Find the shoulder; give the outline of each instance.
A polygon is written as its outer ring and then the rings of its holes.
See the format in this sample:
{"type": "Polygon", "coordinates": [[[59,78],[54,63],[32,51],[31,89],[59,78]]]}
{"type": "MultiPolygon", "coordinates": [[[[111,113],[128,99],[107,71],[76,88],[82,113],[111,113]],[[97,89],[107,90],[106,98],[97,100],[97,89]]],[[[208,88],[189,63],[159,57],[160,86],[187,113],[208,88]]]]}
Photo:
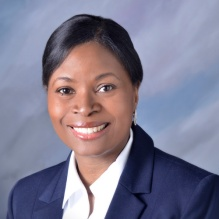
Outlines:
{"type": "Polygon", "coordinates": [[[32,189],[42,183],[45,184],[48,182],[48,184],[63,167],[65,162],[61,162],[63,163],[60,163],[51,167],[47,168],[32,174],[21,179],[16,183],[13,190],[15,191],[32,189]]]}
{"type": "Polygon", "coordinates": [[[177,189],[183,190],[189,194],[190,193],[195,190],[197,186],[199,186],[204,183],[210,188],[212,186],[216,183],[219,188],[219,176],[196,166],[181,159],[172,155],[166,153],[156,148],[155,147],[154,154],[154,173],[157,177],[163,184],[167,183],[168,185],[172,185],[172,189],[176,188],[177,189]],[[161,177],[162,175],[162,179],[161,181],[161,177]]]}
{"type": "Polygon", "coordinates": [[[181,214],[187,215],[184,218],[197,218],[198,212],[203,215],[208,214],[212,216],[208,218],[214,218],[215,214],[218,214],[219,200],[219,176],[202,169],[179,158],[166,153],[156,148],[155,147],[154,154],[154,183],[158,182],[158,186],[154,187],[157,194],[157,190],[163,191],[166,197],[169,197],[168,203],[170,201],[172,206],[177,205],[181,206],[181,214]],[[200,208],[200,211],[196,210],[200,208]]]}
{"type": "Polygon", "coordinates": [[[155,164],[157,164],[157,168],[158,167],[162,169],[164,168],[167,169],[172,172],[176,172],[179,174],[175,175],[174,174],[174,178],[181,175],[184,175],[188,177],[192,177],[195,179],[199,180],[207,176],[211,175],[213,174],[209,172],[190,163],[182,159],[164,152],[157,148],[155,148],[154,151],[155,164]]]}
{"type": "MultiPolygon", "coordinates": [[[[22,205],[22,201],[25,205],[29,204],[30,205],[34,203],[34,201],[39,194],[56,178],[60,175],[64,166],[65,162],[56,165],[42,170],[40,171],[25,177],[19,180],[14,186],[10,193],[9,200],[9,206],[17,206],[22,205]]],[[[28,206],[23,206],[26,207],[28,206]]]]}
{"type": "Polygon", "coordinates": [[[7,218],[14,218],[13,215],[22,215],[22,218],[30,218],[31,212],[34,207],[34,204],[39,197],[45,189],[47,189],[50,184],[51,186],[51,182],[57,183],[58,179],[62,173],[65,165],[66,161],[51,167],[45,169],[28,176],[23,178],[17,182],[11,191],[9,196],[8,203],[8,209],[7,218]]]}

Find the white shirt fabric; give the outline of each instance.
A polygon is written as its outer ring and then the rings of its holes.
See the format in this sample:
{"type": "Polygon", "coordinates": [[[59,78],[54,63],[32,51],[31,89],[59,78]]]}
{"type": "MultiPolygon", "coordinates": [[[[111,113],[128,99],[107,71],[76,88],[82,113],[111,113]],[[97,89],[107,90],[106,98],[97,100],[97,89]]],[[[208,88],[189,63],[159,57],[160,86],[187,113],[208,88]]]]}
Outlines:
{"type": "Polygon", "coordinates": [[[90,187],[91,192],[94,196],[94,206],[92,214],[89,217],[90,208],[88,196],[86,189],[81,180],[79,176],[77,171],[74,153],[73,151],[70,158],[70,160],[65,191],[62,208],[64,209],[62,219],[103,219],[106,214],[114,194],[119,180],[127,160],[131,147],[133,140],[133,133],[130,128],[130,137],[128,142],[122,152],[120,153],[115,162],[112,163],[109,167],[90,187]]]}

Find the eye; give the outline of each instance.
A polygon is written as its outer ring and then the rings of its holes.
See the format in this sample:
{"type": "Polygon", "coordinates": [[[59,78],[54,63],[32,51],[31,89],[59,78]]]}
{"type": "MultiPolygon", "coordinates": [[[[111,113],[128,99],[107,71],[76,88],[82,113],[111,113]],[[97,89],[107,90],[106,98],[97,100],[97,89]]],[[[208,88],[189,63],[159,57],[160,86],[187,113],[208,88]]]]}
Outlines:
{"type": "Polygon", "coordinates": [[[105,86],[101,86],[98,90],[98,92],[107,92],[112,90],[116,87],[113,85],[103,85],[105,86]]]}
{"type": "Polygon", "coordinates": [[[62,95],[69,95],[74,93],[74,90],[70,88],[64,87],[66,88],[61,88],[56,91],[62,95]]]}

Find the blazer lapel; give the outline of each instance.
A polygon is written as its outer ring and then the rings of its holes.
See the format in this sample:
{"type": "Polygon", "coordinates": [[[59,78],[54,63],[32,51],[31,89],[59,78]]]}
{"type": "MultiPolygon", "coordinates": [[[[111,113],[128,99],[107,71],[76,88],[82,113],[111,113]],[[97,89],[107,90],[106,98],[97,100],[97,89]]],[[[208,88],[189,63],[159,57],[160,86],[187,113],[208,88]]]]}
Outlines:
{"type": "Polygon", "coordinates": [[[46,219],[50,218],[55,219],[61,219],[62,217],[63,212],[62,205],[64,194],[67,177],[68,167],[70,156],[70,154],[68,158],[63,164],[62,168],[58,170],[54,177],[52,179],[48,184],[46,187],[44,187],[40,195],[38,200],[36,202],[34,209],[33,218],[36,219],[46,219]]]}
{"type": "Polygon", "coordinates": [[[106,216],[106,219],[111,219],[130,218],[134,219],[141,218],[141,215],[146,215],[147,213],[145,212],[147,207],[146,198],[146,194],[151,193],[152,175],[153,171],[154,155],[154,148],[152,139],[138,126],[133,126],[134,137],[133,144],[131,149],[130,154],[123,172],[119,181],[119,183],[111,203],[106,216]]]}
{"type": "Polygon", "coordinates": [[[62,198],[58,198],[60,199],[57,199],[53,202],[49,203],[45,203],[44,207],[42,204],[41,208],[34,212],[33,217],[33,219],[46,219],[50,218],[55,219],[61,219],[63,214],[62,203],[63,199],[62,198]]]}
{"type": "Polygon", "coordinates": [[[123,186],[119,185],[118,184],[118,189],[115,194],[109,208],[107,213],[105,219],[112,219],[130,218],[135,219],[140,218],[141,213],[142,214],[146,207],[145,203],[140,200],[139,198],[128,191],[123,186]]]}

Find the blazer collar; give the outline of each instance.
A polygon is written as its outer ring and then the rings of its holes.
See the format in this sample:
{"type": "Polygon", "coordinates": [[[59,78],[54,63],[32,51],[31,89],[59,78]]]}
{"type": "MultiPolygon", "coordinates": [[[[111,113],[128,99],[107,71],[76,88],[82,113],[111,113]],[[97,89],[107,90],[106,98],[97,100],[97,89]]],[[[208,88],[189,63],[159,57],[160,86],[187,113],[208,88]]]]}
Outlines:
{"type": "Polygon", "coordinates": [[[62,218],[63,211],[62,206],[67,176],[68,168],[70,158],[70,154],[66,161],[58,165],[61,165],[60,169],[57,170],[57,168],[54,170],[58,172],[56,173],[55,173],[53,178],[48,182],[47,181],[47,186],[45,186],[43,190],[39,196],[39,198],[36,202],[34,210],[34,219],[38,219],[49,218],[58,219],[62,218]]]}
{"type": "Polygon", "coordinates": [[[130,154],[123,172],[119,181],[119,183],[107,213],[106,219],[117,218],[140,218],[147,206],[147,204],[142,197],[142,195],[147,194],[151,192],[152,176],[153,172],[154,154],[154,147],[152,139],[138,126],[134,126],[132,127],[134,134],[134,139],[130,154]]]}
{"type": "Polygon", "coordinates": [[[134,135],[133,145],[132,146],[129,157],[128,159],[119,183],[125,187],[132,193],[150,193],[151,191],[152,177],[153,173],[154,155],[154,145],[152,140],[150,136],[148,135],[137,125],[132,127],[134,135]]]}

